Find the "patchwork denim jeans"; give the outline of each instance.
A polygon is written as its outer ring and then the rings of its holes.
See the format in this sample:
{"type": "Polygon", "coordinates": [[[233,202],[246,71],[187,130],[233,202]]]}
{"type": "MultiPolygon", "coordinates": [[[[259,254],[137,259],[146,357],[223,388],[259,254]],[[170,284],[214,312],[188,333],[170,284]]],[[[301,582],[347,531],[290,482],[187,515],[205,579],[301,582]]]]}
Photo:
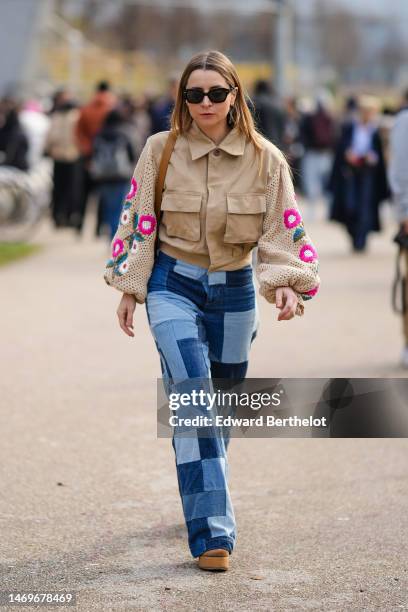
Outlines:
{"type": "MultiPolygon", "coordinates": [[[[252,266],[248,265],[238,270],[210,272],[206,269],[172,257],[159,250],[147,287],[146,310],[150,328],[159,354],[162,376],[167,397],[174,388],[198,379],[208,381],[210,389],[212,379],[226,379],[243,380],[246,376],[250,348],[260,326],[252,266]]],[[[196,427],[192,435],[185,435],[174,426],[172,442],[175,455],[178,483],[187,530],[189,547],[194,558],[209,549],[224,548],[231,553],[236,541],[236,524],[228,484],[227,450],[229,438],[216,432],[205,432],[205,428],[196,427]]]]}

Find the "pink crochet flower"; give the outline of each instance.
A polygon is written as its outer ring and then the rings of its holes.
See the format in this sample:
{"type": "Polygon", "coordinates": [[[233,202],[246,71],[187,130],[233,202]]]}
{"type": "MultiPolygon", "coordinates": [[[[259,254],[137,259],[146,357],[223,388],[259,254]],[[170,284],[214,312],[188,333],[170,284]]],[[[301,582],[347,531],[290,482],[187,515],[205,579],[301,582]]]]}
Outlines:
{"type": "Polygon", "coordinates": [[[316,260],[317,258],[317,253],[313,246],[309,244],[304,244],[300,250],[299,255],[300,259],[305,262],[310,263],[316,260]]]}
{"type": "Polygon", "coordinates": [[[286,209],[284,212],[284,221],[286,228],[290,229],[295,227],[301,223],[302,219],[300,213],[294,208],[289,208],[291,209],[286,209]]]}
{"type": "Polygon", "coordinates": [[[124,248],[124,244],[122,240],[118,238],[119,239],[116,239],[112,246],[112,257],[116,258],[118,256],[123,252],[124,248]]]}
{"type": "Polygon", "coordinates": [[[136,195],[138,187],[137,181],[133,178],[131,180],[131,188],[129,192],[126,196],[127,201],[128,200],[131,199],[136,195]]]}
{"type": "Polygon", "coordinates": [[[305,294],[311,296],[315,296],[317,293],[319,289],[319,285],[315,286],[315,287],[308,291],[302,292],[305,294]]]}
{"type": "Polygon", "coordinates": [[[142,234],[146,235],[150,235],[154,230],[156,225],[156,218],[150,215],[141,215],[139,219],[138,228],[138,229],[142,234]]]}

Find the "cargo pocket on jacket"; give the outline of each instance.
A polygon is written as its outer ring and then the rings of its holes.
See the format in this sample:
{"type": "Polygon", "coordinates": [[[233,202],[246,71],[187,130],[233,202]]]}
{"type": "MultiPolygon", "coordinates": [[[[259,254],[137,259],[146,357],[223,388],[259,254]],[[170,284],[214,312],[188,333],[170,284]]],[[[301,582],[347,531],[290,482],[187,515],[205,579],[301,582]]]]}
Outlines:
{"type": "Polygon", "coordinates": [[[166,228],[166,231],[169,237],[176,237],[191,241],[199,241],[201,236],[200,216],[200,212],[202,201],[202,194],[194,192],[172,192],[164,191],[161,207],[162,213],[162,221],[166,228]]]}
{"type": "Polygon", "coordinates": [[[236,194],[227,194],[227,211],[226,228],[224,238],[224,243],[256,243],[262,234],[263,221],[266,210],[266,195],[258,193],[236,194]]]}

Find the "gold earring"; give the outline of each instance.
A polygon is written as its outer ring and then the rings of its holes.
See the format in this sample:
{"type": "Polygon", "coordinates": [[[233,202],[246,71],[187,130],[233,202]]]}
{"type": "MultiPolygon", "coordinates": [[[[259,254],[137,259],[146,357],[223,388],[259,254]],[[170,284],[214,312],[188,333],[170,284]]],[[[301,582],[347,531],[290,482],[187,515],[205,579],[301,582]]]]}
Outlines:
{"type": "Polygon", "coordinates": [[[233,116],[234,105],[231,105],[227,115],[227,123],[230,127],[234,126],[235,122],[235,120],[233,116]]]}

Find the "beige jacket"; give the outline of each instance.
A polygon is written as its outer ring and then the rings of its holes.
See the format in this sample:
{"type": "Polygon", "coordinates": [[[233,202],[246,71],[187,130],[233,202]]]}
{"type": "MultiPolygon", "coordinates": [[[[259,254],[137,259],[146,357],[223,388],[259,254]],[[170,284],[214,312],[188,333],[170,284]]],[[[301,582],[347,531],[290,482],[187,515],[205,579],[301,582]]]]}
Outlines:
{"type": "Polygon", "coordinates": [[[69,162],[75,162],[79,157],[79,150],[75,138],[75,128],[79,115],[79,110],[75,108],[67,111],[56,111],[52,116],[50,125],[46,141],[45,148],[50,157],[56,161],[69,162]]]}
{"type": "MultiPolygon", "coordinates": [[[[252,262],[251,250],[258,245],[257,262],[255,271],[261,293],[270,303],[275,303],[275,291],[277,287],[291,286],[298,295],[297,315],[304,315],[304,300],[309,299],[316,293],[320,282],[316,251],[307,234],[298,208],[288,165],[280,151],[269,140],[263,139],[264,150],[260,162],[254,146],[234,127],[218,146],[193,123],[188,133],[178,138],[168,166],[161,208],[163,212],[159,230],[160,249],[170,255],[213,271],[238,269],[252,262]]],[[[139,303],[145,302],[147,285],[154,261],[154,240],[157,229],[154,208],[155,183],[161,156],[168,132],[160,132],[148,138],[134,172],[130,191],[123,206],[120,222],[112,243],[112,256],[106,264],[104,276],[106,283],[124,292],[134,294],[139,303]]]]}

